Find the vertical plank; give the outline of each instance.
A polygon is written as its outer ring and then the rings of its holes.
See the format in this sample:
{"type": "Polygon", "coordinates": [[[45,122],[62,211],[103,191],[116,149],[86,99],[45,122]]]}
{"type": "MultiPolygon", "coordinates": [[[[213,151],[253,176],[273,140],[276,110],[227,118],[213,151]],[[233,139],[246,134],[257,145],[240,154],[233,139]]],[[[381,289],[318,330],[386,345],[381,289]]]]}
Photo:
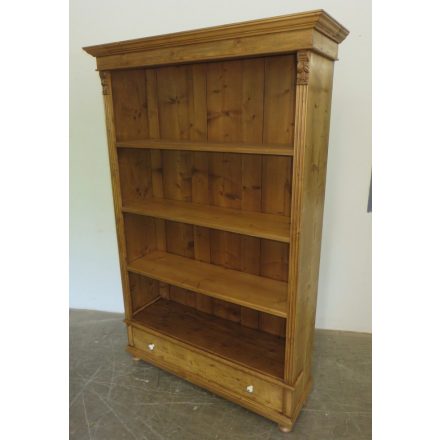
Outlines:
{"type": "Polygon", "coordinates": [[[244,236],[237,234],[218,230],[210,229],[211,243],[211,261],[214,263],[233,270],[242,270],[242,260],[241,255],[242,239],[244,236]]]}
{"type": "Polygon", "coordinates": [[[158,101],[157,92],[157,76],[156,69],[150,68],[145,70],[146,91],[147,105],[147,114],[149,137],[151,139],[160,139],[159,113],[158,101]]]}
{"type": "Polygon", "coordinates": [[[194,292],[175,286],[171,285],[169,286],[170,292],[170,299],[181,304],[186,305],[193,307],[196,307],[196,302],[198,294],[194,292]]]}
{"type": "MultiPolygon", "coordinates": [[[[260,271],[260,245],[261,241],[259,238],[243,236],[241,240],[241,245],[242,265],[241,270],[248,273],[259,275],[260,271]]],[[[259,328],[260,316],[260,312],[245,307],[241,307],[241,324],[245,326],[257,329],[259,328]]]]}
{"type": "Polygon", "coordinates": [[[223,175],[223,190],[221,207],[222,206],[229,208],[239,209],[241,208],[242,190],[242,162],[241,164],[242,155],[231,153],[223,153],[222,163],[223,175]]]}
{"type": "Polygon", "coordinates": [[[181,227],[186,226],[179,222],[169,221],[165,221],[166,233],[166,247],[168,252],[188,258],[194,258],[194,247],[193,232],[192,227],[186,228],[181,227]]]}
{"type": "MultiPolygon", "coordinates": [[[[242,108],[242,76],[241,61],[227,61],[208,64],[207,75],[207,93],[208,141],[217,142],[232,142],[241,140],[242,124],[241,120],[242,108]]],[[[226,153],[210,154],[209,166],[210,186],[210,199],[212,204],[224,207],[241,208],[241,155],[226,153]]],[[[232,234],[221,231],[210,230],[211,244],[211,262],[228,268],[241,270],[241,237],[237,234],[232,234]]],[[[214,315],[235,321],[240,321],[240,306],[230,304],[215,299],[214,304],[214,315]]]]}
{"type": "Polygon", "coordinates": [[[264,58],[258,58],[254,59],[241,60],[242,75],[241,96],[242,101],[241,106],[242,110],[241,119],[241,138],[238,140],[247,143],[261,143],[263,135],[264,97],[264,80],[265,62],[264,58]]]}
{"type": "MultiPolygon", "coordinates": [[[[197,140],[206,141],[207,137],[207,109],[206,86],[207,77],[206,74],[206,64],[198,64],[191,66],[191,91],[189,104],[190,126],[190,140],[197,140]]],[[[193,158],[192,181],[192,203],[209,204],[209,154],[205,152],[193,152],[193,158]]],[[[210,261],[210,240],[209,229],[198,226],[193,226],[194,242],[194,259],[209,263],[210,261]]],[[[206,313],[212,313],[213,309],[213,299],[205,295],[197,294],[195,298],[195,308],[206,313]]]]}
{"type": "MultiPolygon", "coordinates": [[[[159,113],[160,138],[178,140],[189,139],[191,119],[189,110],[193,84],[190,77],[191,66],[171,66],[156,69],[157,85],[157,98],[159,113]]],[[[192,153],[183,151],[162,151],[163,198],[187,201],[192,201],[192,153]]],[[[174,222],[165,222],[166,246],[166,251],[190,258],[194,258],[194,245],[193,226],[174,222]]],[[[173,289],[170,293],[170,299],[175,293],[176,297],[181,293],[173,289]]]]}
{"type": "MultiPolygon", "coordinates": [[[[155,68],[150,68],[145,70],[147,97],[147,111],[149,130],[149,137],[153,139],[160,139],[159,110],[157,92],[157,73],[155,68]]],[[[156,149],[149,150],[151,161],[152,187],[152,195],[156,198],[163,198],[163,179],[162,156],[161,151],[156,149]]],[[[166,251],[166,239],[165,220],[155,218],[155,223],[157,250],[166,251]]],[[[159,282],[159,295],[166,299],[169,299],[169,285],[165,283],[159,282]]]]}
{"type": "Polygon", "coordinates": [[[263,156],[262,195],[262,212],[290,216],[292,177],[292,159],[288,157],[276,156],[263,156]]]}
{"type": "MultiPolygon", "coordinates": [[[[215,142],[240,142],[242,137],[242,68],[241,61],[229,61],[208,64],[207,75],[207,91],[208,141],[215,142]]],[[[241,209],[241,155],[229,153],[210,154],[210,173],[212,177],[211,192],[211,201],[214,205],[241,209]]]]}
{"type": "Polygon", "coordinates": [[[207,71],[207,90],[208,140],[220,142],[232,142],[241,140],[241,113],[242,97],[241,76],[242,72],[240,59],[237,61],[232,61],[209,63],[207,71]]]}
{"type": "Polygon", "coordinates": [[[241,322],[241,307],[231,303],[217,299],[213,298],[213,314],[218,317],[234,322],[241,322]]]}
{"type": "Polygon", "coordinates": [[[156,238],[155,223],[153,218],[140,215],[130,214],[126,213],[124,215],[127,262],[131,262],[143,256],[152,251],[157,249],[156,242],[156,238]]]}
{"type": "Polygon", "coordinates": [[[268,333],[278,336],[285,337],[286,327],[286,319],[264,313],[262,311],[260,314],[260,319],[259,324],[261,329],[268,333]]]}
{"type": "MultiPolygon", "coordinates": [[[[160,139],[159,112],[157,94],[157,81],[156,70],[150,68],[145,71],[147,102],[147,112],[149,132],[149,137],[152,139],[160,139]]],[[[163,198],[163,185],[162,164],[161,151],[154,149],[149,151],[151,157],[152,179],[152,189],[153,197],[163,198]]]]}
{"type": "MultiPolygon", "coordinates": [[[[146,75],[147,104],[147,108],[149,131],[150,138],[155,139],[160,139],[159,111],[157,93],[157,78],[156,69],[146,69],[145,77],[146,75]]],[[[161,151],[156,149],[150,150],[152,175],[152,189],[153,197],[159,198],[163,198],[163,173],[161,151]]]]}
{"type": "Polygon", "coordinates": [[[210,192],[209,187],[209,158],[212,153],[200,152],[194,152],[193,155],[192,188],[192,200],[194,203],[205,204],[205,205],[209,204],[209,196],[210,192]]]}
{"type": "Polygon", "coordinates": [[[113,98],[116,138],[118,141],[148,138],[149,134],[148,125],[146,87],[144,70],[140,69],[132,69],[134,70],[112,71],[112,88],[113,98]]]}
{"type": "MultiPolygon", "coordinates": [[[[294,123],[295,75],[296,70],[293,55],[265,58],[265,85],[263,142],[271,144],[293,144],[292,136],[294,123]]],[[[262,194],[263,202],[263,212],[286,215],[290,215],[291,183],[291,158],[284,157],[266,156],[263,161],[263,190],[262,194]]]]}
{"type": "Polygon", "coordinates": [[[178,151],[164,150],[162,152],[163,170],[163,193],[165,198],[174,200],[191,201],[192,199],[192,153],[187,151],[178,151]]]}
{"type": "Polygon", "coordinates": [[[134,149],[122,149],[118,151],[118,160],[120,179],[122,203],[124,204],[131,201],[141,201],[150,198],[152,195],[152,168],[150,155],[148,150],[134,149]]]}
{"type": "Polygon", "coordinates": [[[290,54],[291,55],[266,57],[265,62],[265,85],[264,108],[264,143],[291,145],[293,141],[293,135],[295,100],[295,76],[296,72],[294,55],[290,54]]]}
{"type": "MultiPolygon", "coordinates": [[[[252,143],[259,144],[263,142],[264,90],[264,69],[265,63],[263,58],[242,60],[242,136],[241,140],[245,143],[252,143]]],[[[245,211],[261,212],[262,168],[262,160],[261,155],[251,155],[243,154],[242,159],[242,190],[241,209],[245,211]]],[[[242,251],[242,270],[248,273],[260,275],[260,253],[261,239],[243,236],[241,241],[242,251]]],[[[241,324],[253,328],[260,328],[260,312],[242,306],[241,311],[241,324]]]]}
{"type": "MultiPolygon", "coordinates": [[[[192,192],[193,202],[196,203],[209,204],[209,186],[208,153],[198,152],[194,154],[192,182],[192,192]]],[[[211,261],[210,252],[210,230],[207,228],[199,226],[194,226],[194,258],[197,260],[209,263],[211,261]]],[[[213,305],[213,299],[204,295],[197,295],[197,309],[207,313],[212,313],[213,305]]]]}
{"type": "MultiPolygon", "coordinates": [[[[163,179],[162,158],[160,150],[150,150],[152,175],[152,195],[156,198],[163,198],[163,179]]],[[[154,220],[155,224],[157,249],[163,251],[167,251],[166,242],[166,231],[165,222],[163,219],[155,218],[154,220]]],[[[160,294],[164,299],[169,299],[169,285],[165,283],[160,283],[159,286],[160,294]]]]}
{"type": "Polygon", "coordinates": [[[206,64],[195,64],[188,67],[187,76],[188,74],[188,88],[189,92],[188,101],[189,131],[189,140],[207,140],[207,100],[206,93],[207,83],[206,64]]]}
{"type": "Polygon", "coordinates": [[[133,273],[129,273],[130,287],[131,296],[132,302],[133,313],[134,313],[147,304],[159,296],[159,284],[156,280],[133,273]]]}
{"type": "Polygon", "coordinates": [[[288,281],[288,270],[289,246],[288,244],[271,240],[263,239],[261,242],[261,275],[270,278],[282,281],[288,281]]]}
{"type": "Polygon", "coordinates": [[[189,138],[188,101],[187,73],[188,66],[171,66],[157,69],[157,94],[159,113],[160,136],[164,139],[171,139],[180,140],[189,138]]]}
{"type": "MultiPolygon", "coordinates": [[[[292,144],[293,140],[294,107],[295,91],[295,64],[293,55],[266,57],[265,62],[265,82],[263,136],[263,143],[272,144],[292,144]]],[[[262,211],[267,213],[278,214],[289,216],[291,204],[291,180],[292,170],[291,158],[275,156],[265,156],[262,160],[262,211]]],[[[268,240],[262,240],[261,247],[261,275],[267,277],[286,281],[288,276],[288,245],[268,240]]],[[[260,328],[270,333],[282,336],[285,334],[285,321],[266,314],[260,314],[260,328]]]]}

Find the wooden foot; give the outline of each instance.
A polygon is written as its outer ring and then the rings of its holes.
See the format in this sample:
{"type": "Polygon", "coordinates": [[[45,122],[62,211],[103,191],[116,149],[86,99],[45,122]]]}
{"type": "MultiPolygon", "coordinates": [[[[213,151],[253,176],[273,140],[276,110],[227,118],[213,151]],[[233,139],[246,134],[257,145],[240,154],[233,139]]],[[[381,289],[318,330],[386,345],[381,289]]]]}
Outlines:
{"type": "Polygon", "coordinates": [[[286,433],[287,433],[291,432],[292,428],[292,426],[288,426],[278,425],[279,428],[281,432],[286,433]]]}
{"type": "Polygon", "coordinates": [[[131,358],[135,361],[140,361],[141,359],[137,357],[136,357],[131,358]]]}

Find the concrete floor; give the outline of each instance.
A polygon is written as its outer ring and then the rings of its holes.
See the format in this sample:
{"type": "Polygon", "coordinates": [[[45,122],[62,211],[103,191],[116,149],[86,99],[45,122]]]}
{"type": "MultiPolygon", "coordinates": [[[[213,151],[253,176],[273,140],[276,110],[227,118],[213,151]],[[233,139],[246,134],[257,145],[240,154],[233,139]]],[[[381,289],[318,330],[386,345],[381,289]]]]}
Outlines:
{"type": "Polygon", "coordinates": [[[72,310],[70,316],[70,440],[108,440],[137,439],[160,440],[239,440],[243,439],[262,440],[290,439],[305,440],[371,439],[371,336],[365,334],[317,330],[315,340],[314,371],[314,388],[291,433],[285,435],[279,431],[277,425],[251,412],[146,363],[133,361],[131,356],[125,352],[126,340],[126,331],[120,314],[80,310],[72,310]]]}

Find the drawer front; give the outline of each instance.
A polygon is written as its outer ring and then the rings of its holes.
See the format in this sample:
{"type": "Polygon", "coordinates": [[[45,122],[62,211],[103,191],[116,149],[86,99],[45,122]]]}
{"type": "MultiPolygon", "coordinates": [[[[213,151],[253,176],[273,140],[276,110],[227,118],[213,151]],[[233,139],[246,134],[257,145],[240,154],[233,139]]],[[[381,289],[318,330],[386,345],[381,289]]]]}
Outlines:
{"type": "Polygon", "coordinates": [[[260,404],[281,412],[283,395],[282,387],[272,382],[267,381],[250,373],[245,373],[217,360],[181,346],[178,342],[174,342],[143,330],[133,328],[133,341],[135,348],[144,352],[148,358],[170,365],[172,370],[183,376],[188,372],[220,387],[240,397],[260,404]]]}

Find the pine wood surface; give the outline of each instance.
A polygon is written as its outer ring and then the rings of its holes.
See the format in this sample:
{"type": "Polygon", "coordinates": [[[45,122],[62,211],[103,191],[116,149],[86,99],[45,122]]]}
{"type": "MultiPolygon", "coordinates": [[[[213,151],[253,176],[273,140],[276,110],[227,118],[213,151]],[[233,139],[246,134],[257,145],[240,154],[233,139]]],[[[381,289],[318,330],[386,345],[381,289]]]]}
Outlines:
{"type": "Polygon", "coordinates": [[[281,156],[293,156],[293,149],[291,145],[265,145],[238,143],[233,143],[225,142],[223,143],[209,142],[179,141],[171,140],[142,139],[140,140],[134,140],[120,141],[116,144],[118,148],[131,148],[148,149],[171,150],[206,152],[252,154],[257,154],[281,156]]]}
{"type": "Polygon", "coordinates": [[[283,431],[289,432],[311,389],[311,358],[318,282],[333,70],[339,44],[349,32],[322,10],[85,48],[87,52],[96,57],[103,90],[116,225],[129,347],[129,352],[278,422],[283,431]],[[156,351],[148,349],[152,337],[160,347],[156,351]],[[256,393],[247,390],[249,380],[254,380],[256,393]]]}
{"type": "Polygon", "coordinates": [[[270,53],[284,53],[307,49],[311,49],[333,59],[337,58],[337,45],[349,34],[346,29],[323,10],[307,12],[225,25],[202,29],[108,44],[85,47],[84,50],[97,58],[98,70],[128,68],[130,67],[200,61],[215,59],[236,57],[253,56],[270,53]]]}
{"type": "Polygon", "coordinates": [[[184,223],[227,231],[257,237],[284,242],[289,242],[290,238],[290,223],[289,218],[285,216],[254,212],[245,211],[229,208],[221,208],[214,206],[156,198],[150,198],[143,201],[126,202],[121,210],[124,212],[138,214],[168,220],[172,220],[184,223]]]}
{"type": "Polygon", "coordinates": [[[198,311],[191,307],[161,299],[136,315],[135,321],[144,327],[172,337],[211,353],[221,356],[250,368],[281,379],[283,375],[284,347],[284,339],[253,329],[198,311]]]}
{"type": "MultiPolygon", "coordinates": [[[[172,340],[165,338],[163,332],[159,335],[148,330],[144,330],[134,327],[133,332],[133,346],[147,354],[150,359],[154,359],[166,364],[179,365],[179,369],[186,374],[191,373],[208,381],[217,384],[239,396],[264,405],[268,408],[281,412],[283,387],[274,381],[267,380],[267,376],[257,375],[251,370],[238,370],[227,365],[223,360],[212,362],[213,357],[207,357],[207,350],[200,351],[181,343],[176,343],[172,340]]],[[[223,337],[224,332],[220,332],[223,337]]]]}
{"type": "Polygon", "coordinates": [[[297,261],[296,265],[291,265],[291,272],[289,278],[289,309],[287,323],[287,333],[285,377],[288,383],[297,383],[297,393],[302,394],[311,380],[311,360],[314,332],[320,257],[327,160],[327,149],[329,133],[331,96],[333,76],[333,63],[320,55],[312,53],[300,54],[308,59],[310,74],[307,84],[298,86],[300,93],[297,102],[297,109],[303,107],[300,113],[302,117],[297,123],[297,129],[295,147],[298,166],[294,172],[294,189],[292,219],[292,238],[295,237],[295,246],[291,247],[291,261],[297,261]]]}
{"type": "Polygon", "coordinates": [[[234,270],[227,269],[214,265],[160,251],[154,251],[128,264],[128,270],[157,280],[223,300],[282,317],[286,317],[287,297],[287,283],[234,270]]]}

